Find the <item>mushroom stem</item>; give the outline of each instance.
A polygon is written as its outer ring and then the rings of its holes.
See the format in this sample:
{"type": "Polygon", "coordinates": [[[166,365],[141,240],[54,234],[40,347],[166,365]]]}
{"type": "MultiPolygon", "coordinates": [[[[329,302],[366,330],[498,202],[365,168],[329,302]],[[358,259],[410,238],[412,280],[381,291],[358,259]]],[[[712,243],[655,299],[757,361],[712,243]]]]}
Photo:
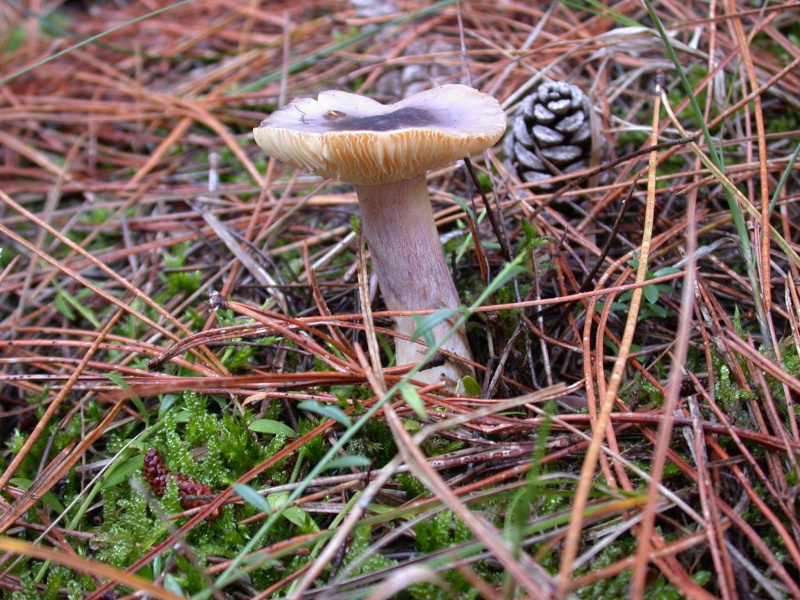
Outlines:
{"type": "MultiPolygon", "coordinates": [[[[456,289],[445,261],[434,219],[425,174],[410,179],[381,185],[356,185],[364,232],[366,236],[373,264],[384,301],[389,310],[408,311],[447,308],[455,308],[461,305],[456,289]]],[[[415,379],[429,383],[439,382],[443,376],[451,380],[451,386],[462,377],[474,371],[467,365],[446,359],[444,365],[424,370],[416,375],[415,379]]],[[[401,365],[420,361],[427,352],[427,348],[421,340],[414,342],[396,339],[396,364],[401,365]]],[[[463,327],[442,344],[441,348],[464,358],[472,359],[463,327]]],[[[395,317],[395,332],[410,336],[415,328],[412,316],[395,317]]],[[[453,324],[444,321],[433,330],[433,336],[438,345],[453,324]]]]}

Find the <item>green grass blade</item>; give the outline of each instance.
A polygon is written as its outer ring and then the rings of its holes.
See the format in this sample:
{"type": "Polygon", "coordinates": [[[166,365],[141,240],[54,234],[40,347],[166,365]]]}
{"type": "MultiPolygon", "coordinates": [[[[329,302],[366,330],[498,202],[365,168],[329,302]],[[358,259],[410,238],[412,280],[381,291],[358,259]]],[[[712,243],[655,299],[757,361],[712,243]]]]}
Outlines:
{"type": "Polygon", "coordinates": [[[0,85],[3,85],[16,78],[31,71],[36,68],[67,54],[80,47],[91,44],[104,37],[119,30],[152,17],[189,3],[195,0],[182,0],[175,4],[156,10],[109,29],[101,33],[83,40],[73,45],[46,58],[36,62],[12,74],[0,79],[0,85]]]}

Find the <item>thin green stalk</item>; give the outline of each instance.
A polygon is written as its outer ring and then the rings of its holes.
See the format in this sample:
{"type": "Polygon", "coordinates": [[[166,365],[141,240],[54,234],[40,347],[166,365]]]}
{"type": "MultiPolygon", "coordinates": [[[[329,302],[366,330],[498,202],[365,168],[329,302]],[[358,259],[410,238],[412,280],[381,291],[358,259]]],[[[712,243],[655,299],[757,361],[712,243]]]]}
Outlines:
{"type": "Polygon", "coordinates": [[[785,185],[794,168],[794,166],[800,155],[800,145],[799,143],[794,152],[791,156],[772,197],[769,207],[770,214],[773,212],[781,191],[785,185]]]}
{"type": "MultiPolygon", "coordinates": [[[[20,3],[19,0],[4,0],[11,6],[24,15],[38,21],[44,29],[57,36],[65,36],[77,40],[82,43],[87,43],[86,39],[73,30],[63,26],[46,15],[35,11],[20,3]]],[[[113,46],[103,43],[96,43],[97,47],[119,53],[125,55],[132,55],[134,51],[127,49],[113,46]]]]}
{"type": "Polygon", "coordinates": [[[195,0],[181,0],[175,4],[156,10],[111,28],[101,33],[83,40],[69,47],[46,58],[36,62],[10,75],[0,79],[0,85],[3,85],[16,78],[60,57],[65,55],[82,46],[93,43],[102,38],[121,29],[166,12],[194,1],[195,0]]]}
{"type": "MultiPolygon", "coordinates": [[[[689,147],[724,188],[729,193],[733,195],[738,201],[739,205],[749,212],[754,219],[758,219],[760,215],[755,207],[730,180],[727,176],[722,173],[695,142],[690,142],[689,147]]],[[[791,246],[774,227],[770,225],[770,233],[772,238],[786,255],[788,259],[800,268],[800,257],[791,246]]],[[[674,125],[682,135],[686,133],[681,124],[672,111],[664,94],[663,105],[674,125]]]]}
{"type": "MultiPolygon", "coordinates": [[[[734,196],[729,189],[725,188],[724,192],[737,234],[738,246],[745,266],[748,279],[752,289],[752,297],[762,337],[764,343],[769,345],[771,339],[764,309],[760,282],[755,261],[742,211],[734,196]]],[[[665,45],[667,52],[675,67],[696,119],[703,133],[711,160],[721,173],[725,173],[725,165],[716,149],[711,135],[696,97],[676,54],[669,37],[654,9],[650,0],[644,0],[645,6],[665,45]]]]}

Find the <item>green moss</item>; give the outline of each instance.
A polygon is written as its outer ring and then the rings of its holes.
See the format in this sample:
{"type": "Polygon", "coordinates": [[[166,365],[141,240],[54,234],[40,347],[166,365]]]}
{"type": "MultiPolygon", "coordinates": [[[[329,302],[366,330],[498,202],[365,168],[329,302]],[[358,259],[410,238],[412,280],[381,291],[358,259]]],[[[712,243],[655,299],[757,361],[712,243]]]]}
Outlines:
{"type": "Polygon", "coordinates": [[[162,281],[166,286],[166,293],[170,297],[180,294],[190,295],[198,289],[202,281],[202,270],[184,270],[190,243],[186,242],[175,246],[169,250],[163,252],[162,256],[163,270],[159,276],[162,281]]]}
{"type": "Polygon", "coordinates": [[[103,523],[94,542],[97,552],[94,558],[120,568],[125,568],[139,558],[166,535],[166,528],[151,514],[145,497],[131,488],[126,483],[103,490],[103,523]]]}
{"type": "MultiPolygon", "coordinates": [[[[370,552],[371,542],[371,527],[360,527],[355,530],[346,555],[345,564],[350,564],[361,557],[366,552],[370,552]]],[[[352,570],[353,575],[357,575],[369,573],[396,565],[396,561],[391,560],[378,552],[371,552],[370,556],[356,568],[352,570]]]]}
{"type": "Polygon", "coordinates": [[[719,359],[714,360],[716,376],[715,381],[715,397],[733,425],[752,429],[755,425],[746,402],[757,397],[755,393],[741,388],[732,376],[730,367],[719,359]]]}
{"type": "Polygon", "coordinates": [[[13,433],[11,438],[6,441],[5,444],[12,454],[15,455],[21,451],[24,444],[28,437],[16,428],[13,433]]]}
{"type": "Polygon", "coordinates": [[[382,468],[397,454],[397,448],[390,430],[385,422],[375,419],[370,419],[362,429],[360,435],[354,438],[347,446],[346,453],[350,455],[361,455],[374,461],[374,468],[382,468]]]}
{"type": "MultiPolygon", "coordinates": [[[[40,466],[82,437],[84,428],[92,424],[92,419],[86,419],[74,418],[63,424],[59,418],[52,418],[31,448],[15,473],[15,477],[24,480],[33,480],[38,476],[40,466]]],[[[16,429],[4,445],[14,454],[20,452],[29,435],[16,429]]],[[[43,393],[29,398],[28,403],[36,408],[36,419],[41,419],[45,410],[46,402],[52,394],[46,387],[43,393]]]]}
{"type": "Polygon", "coordinates": [[[400,473],[395,476],[396,481],[398,482],[405,493],[408,500],[416,498],[427,498],[431,497],[430,491],[423,485],[410,473],[400,473]]]}
{"type": "MultiPolygon", "coordinates": [[[[227,399],[187,392],[164,398],[158,429],[146,444],[158,448],[168,469],[193,478],[217,490],[223,489],[257,464],[278,452],[285,444],[285,439],[277,436],[256,436],[247,427],[253,417],[249,412],[244,415],[232,414],[227,408],[227,399]]],[[[97,549],[94,557],[120,567],[128,566],[168,535],[166,525],[161,522],[161,514],[171,515],[181,512],[180,494],[174,480],[170,480],[162,498],[151,498],[160,508],[160,514],[126,477],[103,490],[103,521],[97,530],[97,549]]],[[[207,556],[231,558],[239,553],[258,527],[258,523],[240,525],[243,520],[256,514],[257,510],[248,504],[223,506],[217,519],[204,521],[186,534],[185,539],[197,556],[200,569],[208,569],[207,556]]],[[[171,570],[172,584],[187,594],[199,592],[205,587],[196,566],[167,549],[153,564],[153,572],[139,574],[152,578],[157,577],[168,560],[175,564],[171,570]]],[[[293,559],[289,557],[284,564],[277,562],[251,572],[251,577],[266,587],[285,575],[285,570],[293,559]]],[[[290,457],[265,472],[263,476],[274,483],[287,482],[296,457],[290,457]]],[[[298,534],[296,525],[285,519],[278,522],[264,542],[270,544],[298,534]]],[[[130,435],[110,435],[112,447],[120,447],[130,435]]],[[[272,403],[267,412],[276,417],[281,409],[281,403],[272,403]]],[[[150,489],[139,474],[134,474],[143,490],[150,489]]],[[[316,524],[309,521],[309,527],[316,528],[316,524]]]]}
{"type": "Polygon", "coordinates": [[[639,381],[638,390],[640,397],[640,402],[643,404],[649,404],[655,407],[661,407],[663,404],[664,398],[662,393],[647,379],[641,378],[639,381]]]}
{"type": "Polygon", "coordinates": [[[21,576],[19,582],[22,589],[21,591],[13,591],[9,596],[10,600],[41,600],[41,596],[35,584],[33,577],[29,572],[27,572],[21,576]]]}
{"type": "MultiPolygon", "coordinates": [[[[629,584],[631,575],[630,571],[626,571],[617,576],[600,580],[581,588],[577,592],[578,598],[591,599],[620,598],[627,597],[629,584]]],[[[617,542],[605,548],[587,565],[577,570],[575,575],[581,575],[604,568],[613,564],[620,560],[632,555],[636,552],[635,540],[622,536],[617,542]]]]}
{"type": "Polygon", "coordinates": [[[443,511],[436,514],[414,527],[418,549],[423,552],[430,553],[450,546],[454,541],[453,536],[454,526],[454,517],[452,511],[443,511]]]}

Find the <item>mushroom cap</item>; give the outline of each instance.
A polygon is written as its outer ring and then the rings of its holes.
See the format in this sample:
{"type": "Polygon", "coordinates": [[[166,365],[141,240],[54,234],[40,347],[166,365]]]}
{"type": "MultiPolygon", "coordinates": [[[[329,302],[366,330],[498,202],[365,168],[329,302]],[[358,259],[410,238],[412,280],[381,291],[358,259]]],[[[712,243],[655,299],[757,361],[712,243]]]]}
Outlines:
{"type": "Polygon", "coordinates": [[[496,143],[505,132],[507,121],[505,113],[495,99],[468,86],[453,84],[426,90],[393,104],[386,105],[364,96],[341,91],[324,91],[316,98],[298,98],[269,116],[254,131],[255,142],[268,154],[310,172],[356,185],[378,185],[410,179],[458,159],[478,154],[496,143]]]}

